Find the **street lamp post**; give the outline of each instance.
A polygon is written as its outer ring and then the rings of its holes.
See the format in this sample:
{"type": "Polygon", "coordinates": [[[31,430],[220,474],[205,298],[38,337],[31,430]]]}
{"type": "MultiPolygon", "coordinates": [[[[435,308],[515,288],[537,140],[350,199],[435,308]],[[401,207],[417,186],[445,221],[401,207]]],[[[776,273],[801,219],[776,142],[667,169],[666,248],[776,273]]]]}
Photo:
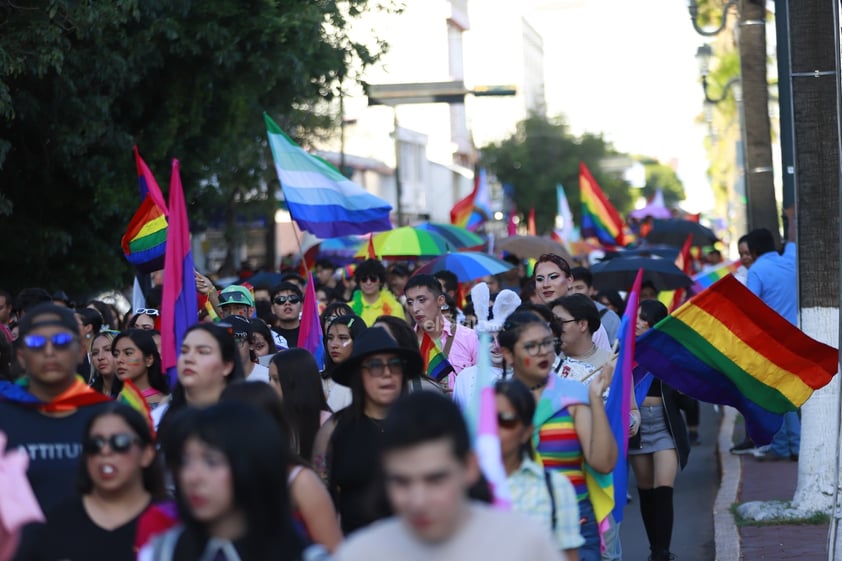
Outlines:
{"type": "Polygon", "coordinates": [[[380,84],[364,84],[369,106],[374,105],[387,105],[393,108],[393,126],[395,145],[395,178],[397,205],[397,221],[399,226],[403,225],[402,185],[400,177],[400,150],[399,127],[397,109],[398,105],[433,103],[444,103],[453,104],[464,103],[465,96],[470,94],[477,97],[492,96],[511,96],[517,94],[517,86],[511,85],[477,86],[472,89],[467,89],[462,81],[443,82],[380,84]]]}
{"type": "Polygon", "coordinates": [[[727,97],[732,87],[736,86],[740,81],[740,77],[735,77],[729,80],[721,89],[721,94],[717,97],[711,97],[708,88],[709,63],[713,54],[712,49],[709,44],[703,44],[697,50],[696,56],[699,66],[704,94],[706,103],[714,105],[724,101],[727,97]]]}

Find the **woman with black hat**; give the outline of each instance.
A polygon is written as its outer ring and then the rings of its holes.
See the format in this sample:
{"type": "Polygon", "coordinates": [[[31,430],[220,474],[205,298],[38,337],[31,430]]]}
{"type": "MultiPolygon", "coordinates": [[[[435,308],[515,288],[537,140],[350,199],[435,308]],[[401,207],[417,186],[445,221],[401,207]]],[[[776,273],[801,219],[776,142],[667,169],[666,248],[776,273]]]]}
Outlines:
{"type": "Polygon", "coordinates": [[[342,530],[346,534],[391,514],[377,463],[380,451],[383,422],[392,403],[405,392],[410,380],[421,375],[423,364],[420,352],[399,346],[382,327],[365,329],[355,340],[353,354],[333,371],[333,379],[338,383],[349,387],[353,396],[351,405],[334,415],[319,431],[314,447],[313,464],[326,482],[340,513],[342,530]]]}

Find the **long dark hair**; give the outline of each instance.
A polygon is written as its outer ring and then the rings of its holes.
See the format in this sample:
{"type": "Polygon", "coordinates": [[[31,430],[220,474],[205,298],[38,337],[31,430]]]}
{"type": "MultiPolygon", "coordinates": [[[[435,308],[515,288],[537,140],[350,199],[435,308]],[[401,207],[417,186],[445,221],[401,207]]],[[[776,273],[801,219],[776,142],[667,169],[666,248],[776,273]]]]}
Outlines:
{"type": "Polygon", "coordinates": [[[210,538],[207,526],[195,518],[180,489],[180,477],[184,447],[188,440],[195,439],[223,454],[230,468],[234,505],[242,511],[246,521],[246,534],[236,542],[241,546],[243,559],[299,560],[303,547],[293,527],[289,493],[285,478],[290,462],[289,445],[274,420],[264,411],[252,405],[236,401],[226,401],[201,410],[186,410],[173,425],[173,432],[176,439],[167,449],[175,452],[176,457],[170,458],[176,484],[176,500],[184,531],[177,545],[174,559],[199,559],[210,538]]]}
{"type": "Polygon", "coordinates": [[[166,395],[170,393],[170,388],[166,380],[162,371],[162,361],[153,337],[147,330],[139,329],[128,329],[117,335],[112,342],[112,352],[115,352],[118,341],[124,338],[130,339],[138,348],[145,357],[153,356],[153,364],[147,368],[148,377],[150,386],[156,390],[166,395]]]}
{"type": "Polygon", "coordinates": [[[307,465],[306,461],[297,454],[294,443],[294,436],[292,427],[280,397],[275,389],[267,383],[262,381],[239,381],[227,386],[220,396],[220,402],[227,401],[235,401],[249,404],[268,413],[276,423],[283,436],[290,446],[290,461],[298,465],[307,465]]]}
{"type": "MultiPolygon", "coordinates": [[[[146,419],[134,408],[119,402],[111,402],[88,419],[84,431],[84,439],[89,438],[91,430],[96,420],[105,416],[113,415],[121,418],[130,428],[140,441],[140,447],[152,446],[154,448],[155,443],[151,429],[146,419]]],[[[163,470],[156,452],[155,458],[151,464],[142,470],[143,487],[152,496],[153,500],[164,500],[167,496],[165,487],[163,470]]],[[[85,495],[93,492],[94,484],[87,467],[87,462],[81,461],[77,474],[77,490],[80,495],[85,495]]]]}
{"type": "MultiPolygon", "coordinates": [[[[500,380],[495,385],[495,394],[504,396],[508,399],[521,423],[525,426],[529,426],[533,423],[533,419],[536,407],[535,399],[528,387],[522,382],[514,378],[504,380],[500,380]]],[[[521,455],[525,454],[534,459],[534,453],[531,441],[531,438],[521,446],[521,455]]]]}
{"type": "MultiPolygon", "coordinates": [[[[367,326],[362,318],[352,313],[347,315],[341,315],[328,322],[324,332],[323,343],[327,351],[327,336],[331,327],[335,325],[345,325],[348,329],[352,342],[356,340],[359,335],[367,326]]],[[[333,372],[337,365],[330,356],[329,353],[326,353],[325,362],[325,366],[323,376],[327,378],[331,377],[333,372]]]]}
{"type": "MultiPolygon", "coordinates": [[[[102,375],[93,365],[92,360],[91,369],[91,377],[89,383],[91,388],[101,393],[103,392],[104,384],[104,379],[102,375]]],[[[112,375],[111,392],[109,396],[113,398],[118,396],[123,386],[123,382],[117,377],[116,372],[112,375]]],[[[91,342],[91,349],[98,338],[107,338],[113,347],[113,343],[115,338],[115,333],[111,330],[104,330],[94,336],[91,342]]]]}
{"type": "Polygon", "coordinates": [[[294,447],[302,458],[311,458],[316,434],[321,426],[321,411],[330,411],[322,386],[317,364],[312,354],[304,348],[294,348],[277,353],[271,360],[277,370],[283,397],[282,402],[284,411],[292,429],[294,447]]]}
{"type": "Polygon", "coordinates": [[[320,323],[323,334],[326,334],[328,325],[335,319],[342,316],[351,315],[356,314],[346,302],[338,302],[333,302],[327,305],[320,315],[320,323]]]}

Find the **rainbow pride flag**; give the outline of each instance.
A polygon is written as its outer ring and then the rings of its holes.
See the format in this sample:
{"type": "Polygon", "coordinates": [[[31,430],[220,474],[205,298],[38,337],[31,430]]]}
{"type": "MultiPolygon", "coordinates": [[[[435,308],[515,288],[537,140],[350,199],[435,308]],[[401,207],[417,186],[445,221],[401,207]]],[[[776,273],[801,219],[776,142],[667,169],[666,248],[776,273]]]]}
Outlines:
{"type": "Polygon", "coordinates": [[[370,193],[360,186],[352,182],[327,162],[308,153],[290,139],[268,115],[264,114],[269,142],[278,176],[290,214],[300,228],[324,239],[391,229],[390,214],[392,207],[384,200],[370,193]]]}
{"type": "Polygon", "coordinates": [[[423,334],[420,349],[421,354],[424,361],[424,369],[426,374],[431,378],[437,381],[440,381],[454,370],[452,366],[445,357],[439,347],[426,331],[423,334]]]}
{"type": "Polygon", "coordinates": [[[812,339],[770,308],[732,276],[728,275],[686,303],[638,339],[635,354],[638,364],[677,390],[693,398],[712,403],[731,405],[743,414],[749,434],[757,445],[768,443],[780,426],[783,413],[796,410],[818,389],[828,384],[838,369],[838,354],[836,349],[812,339]]]}
{"type": "Polygon", "coordinates": [[[467,228],[475,208],[475,203],[477,196],[480,182],[479,178],[479,174],[476,175],[473,190],[465,197],[456,202],[450,212],[450,220],[452,224],[465,228],[467,228]]]}
{"type": "Polygon", "coordinates": [[[723,264],[719,267],[705,272],[698,273],[692,277],[694,284],[691,288],[693,292],[698,293],[708,288],[721,279],[737,271],[741,264],[739,260],[735,260],[728,263],[723,264]]]}
{"type": "Polygon", "coordinates": [[[580,186],[582,210],[581,234],[583,238],[597,238],[602,245],[612,247],[625,245],[624,223],[617,210],[613,207],[585,164],[580,161],[580,186]]]}
{"type": "Polygon", "coordinates": [[[140,206],[133,216],[121,241],[121,246],[127,259],[131,263],[141,272],[148,272],[163,269],[167,235],[167,207],[160,189],[151,171],[141,157],[136,145],[134,151],[138,177],[138,182],[141,201],[140,206]]]}
{"type": "Polygon", "coordinates": [[[151,410],[146,400],[136,385],[129,380],[125,380],[121,390],[116,399],[120,402],[126,404],[139,412],[147,422],[151,430],[153,435],[155,434],[154,423],[151,416],[151,410]]]}

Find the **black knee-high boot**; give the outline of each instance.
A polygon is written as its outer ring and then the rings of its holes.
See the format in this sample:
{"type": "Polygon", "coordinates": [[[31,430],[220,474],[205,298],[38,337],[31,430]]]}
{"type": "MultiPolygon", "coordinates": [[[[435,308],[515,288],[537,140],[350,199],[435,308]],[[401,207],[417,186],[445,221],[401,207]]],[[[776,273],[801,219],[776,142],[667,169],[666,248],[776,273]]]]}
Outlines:
{"type": "Polygon", "coordinates": [[[650,546],[650,550],[655,553],[655,498],[654,489],[645,489],[637,488],[639,499],[641,516],[650,546]]]}
{"type": "Polygon", "coordinates": [[[660,558],[655,559],[670,560],[670,548],[674,517],[673,504],[673,487],[661,486],[653,490],[654,495],[655,523],[654,534],[656,538],[657,549],[654,550],[656,555],[661,554],[660,558]]]}

